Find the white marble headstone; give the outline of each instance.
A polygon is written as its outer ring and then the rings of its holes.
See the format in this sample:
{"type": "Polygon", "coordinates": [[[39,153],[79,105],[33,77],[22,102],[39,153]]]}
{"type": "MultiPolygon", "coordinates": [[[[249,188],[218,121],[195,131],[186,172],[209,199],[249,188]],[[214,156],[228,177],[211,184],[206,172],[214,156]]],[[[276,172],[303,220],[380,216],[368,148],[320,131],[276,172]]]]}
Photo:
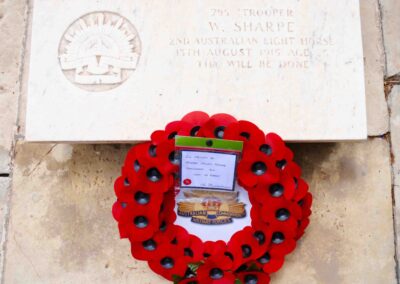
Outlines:
{"type": "Polygon", "coordinates": [[[366,139],[366,117],[363,60],[359,6],[358,0],[258,0],[242,1],[220,0],[84,0],[34,0],[27,105],[26,139],[30,141],[124,141],[147,140],[153,130],[162,129],[167,122],[179,119],[190,111],[201,110],[211,114],[224,112],[255,123],[267,132],[276,132],[289,141],[320,141],[366,139]]]}

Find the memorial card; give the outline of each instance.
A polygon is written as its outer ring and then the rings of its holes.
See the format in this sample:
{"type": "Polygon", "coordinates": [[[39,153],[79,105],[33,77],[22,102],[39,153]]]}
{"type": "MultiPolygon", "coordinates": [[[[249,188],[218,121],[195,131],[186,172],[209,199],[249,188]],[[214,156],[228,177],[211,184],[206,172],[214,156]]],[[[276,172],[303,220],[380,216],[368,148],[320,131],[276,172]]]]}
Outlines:
{"type": "Polygon", "coordinates": [[[26,140],[32,141],[105,142],[146,140],[154,130],[163,128],[166,121],[178,120],[187,113],[198,110],[211,114],[228,113],[240,119],[252,121],[267,132],[276,132],[288,141],[328,141],[365,139],[367,135],[362,43],[359,4],[359,0],[259,0],[241,1],[219,0],[136,0],[132,1],[112,0],[34,0],[33,7],[30,48],[26,127],[26,140]]]}

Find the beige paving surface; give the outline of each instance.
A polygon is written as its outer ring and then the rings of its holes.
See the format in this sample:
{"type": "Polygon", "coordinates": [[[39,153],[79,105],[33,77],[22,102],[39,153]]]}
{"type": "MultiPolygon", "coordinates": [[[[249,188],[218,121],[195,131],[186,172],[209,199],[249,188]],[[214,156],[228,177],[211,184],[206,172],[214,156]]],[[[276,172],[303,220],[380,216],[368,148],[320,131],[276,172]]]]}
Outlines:
{"type": "Polygon", "coordinates": [[[384,51],[379,8],[378,0],[365,0],[360,1],[361,5],[364,57],[365,57],[365,78],[367,106],[368,135],[373,136],[381,135],[387,132],[389,128],[388,109],[384,92],[384,72],[385,62],[384,51]]]}
{"type": "Polygon", "coordinates": [[[391,76],[400,73],[400,8],[400,1],[396,0],[380,0],[381,12],[382,15],[383,33],[385,43],[386,61],[386,75],[391,76]]]}
{"type": "Polygon", "coordinates": [[[393,174],[393,193],[395,205],[395,210],[394,214],[395,226],[397,232],[396,247],[397,256],[400,256],[400,86],[395,86],[392,90],[389,97],[389,102],[391,113],[391,117],[390,121],[392,150],[393,174]]]}

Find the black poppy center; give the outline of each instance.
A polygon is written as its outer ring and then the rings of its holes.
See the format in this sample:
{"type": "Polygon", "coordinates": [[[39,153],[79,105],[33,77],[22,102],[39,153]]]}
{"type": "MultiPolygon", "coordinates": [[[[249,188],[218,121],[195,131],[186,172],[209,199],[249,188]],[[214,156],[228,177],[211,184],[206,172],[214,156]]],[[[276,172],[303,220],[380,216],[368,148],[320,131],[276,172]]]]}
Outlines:
{"type": "Polygon", "coordinates": [[[280,221],[284,221],[288,220],[290,216],[290,211],[285,208],[280,208],[282,209],[278,209],[275,214],[276,219],[280,221]]]}
{"type": "Polygon", "coordinates": [[[234,259],[233,255],[229,252],[225,252],[224,255],[228,257],[233,261],[234,259]]]}
{"type": "Polygon", "coordinates": [[[146,193],[139,191],[135,194],[134,198],[136,202],[142,205],[148,204],[150,200],[150,195],[146,193]]]}
{"type": "Polygon", "coordinates": [[[184,251],[184,255],[186,256],[193,257],[194,255],[192,249],[188,248],[185,248],[184,251]]]}
{"type": "Polygon", "coordinates": [[[210,270],[209,275],[211,279],[217,280],[223,278],[224,274],[222,270],[218,268],[214,268],[210,270]]]}
{"type": "Polygon", "coordinates": [[[264,162],[255,162],[252,166],[252,168],[251,169],[254,174],[259,176],[264,174],[266,172],[267,168],[264,162]]]}
{"type": "Polygon", "coordinates": [[[177,165],[178,163],[179,165],[179,159],[177,159],[175,152],[176,151],[172,151],[169,155],[168,157],[170,162],[173,164],[177,165]]]}
{"type": "Polygon", "coordinates": [[[276,244],[280,244],[284,242],[285,238],[283,233],[279,232],[274,232],[272,236],[272,243],[276,244]]]}
{"type": "Polygon", "coordinates": [[[272,184],[269,188],[269,193],[272,195],[270,196],[277,197],[281,197],[283,194],[284,188],[281,184],[275,183],[277,184],[272,184]]]}
{"type": "Polygon", "coordinates": [[[191,278],[197,277],[196,276],[195,272],[191,269],[189,268],[188,268],[187,269],[184,276],[186,279],[191,278]]]}
{"type": "Polygon", "coordinates": [[[192,128],[190,132],[191,137],[192,136],[196,136],[197,135],[199,130],[200,130],[200,126],[196,126],[192,128]]]}
{"type": "Polygon", "coordinates": [[[242,272],[248,269],[247,265],[245,264],[242,265],[234,272],[238,273],[242,272]]]}
{"type": "Polygon", "coordinates": [[[155,157],[156,155],[156,146],[154,145],[150,145],[149,150],[148,149],[149,154],[151,157],[155,157]]]}
{"type": "Polygon", "coordinates": [[[257,239],[259,244],[262,245],[265,243],[265,234],[263,232],[259,231],[258,231],[254,233],[254,237],[257,239]]]}
{"type": "Polygon", "coordinates": [[[159,181],[162,177],[162,176],[158,169],[156,168],[150,168],[147,172],[147,176],[150,181],[155,182],[159,181]]]}
{"type": "Polygon", "coordinates": [[[249,274],[245,276],[244,279],[244,284],[257,284],[258,282],[258,277],[256,275],[252,274],[249,274]]]}
{"type": "Polygon", "coordinates": [[[134,219],[134,223],[137,228],[143,228],[147,227],[148,223],[148,221],[146,217],[142,216],[138,216],[134,219]]]}
{"type": "Polygon", "coordinates": [[[220,139],[222,139],[224,136],[225,127],[224,126],[220,126],[216,128],[215,128],[214,132],[214,136],[220,139]]]}
{"type": "Polygon", "coordinates": [[[258,262],[261,264],[267,264],[270,260],[271,258],[269,252],[266,253],[258,259],[258,262]]]}
{"type": "Polygon", "coordinates": [[[248,141],[250,138],[250,134],[247,132],[241,132],[240,135],[241,136],[247,139],[248,141]]]}
{"type": "Polygon", "coordinates": [[[264,144],[260,146],[259,150],[263,153],[267,155],[271,155],[272,153],[272,149],[268,144],[264,144]]]}
{"type": "Polygon", "coordinates": [[[251,256],[252,252],[252,250],[250,246],[246,245],[242,245],[241,250],[242,248],[242,254],[243,258],[247,258],[251,256]]]}
{"type": "Polygon", "coordinates": [[[137,160],[134,161],[134,165],[133,168],[134,166],[134,171],[137,172],[139,171],[141,166],[140,165],[139,161],[137,160]]]}
{"type": "Polygon", "coordinates": [[[297,190],[298,186],[298,179],[295,177],[293,177],[293,179],[295,183],[295,187],[297,190]]]}
{"type": "Polygon", "coordinates": [[[144,249],[148,251],[152,251],[156,250],[157,246],[156,242],[154,240],[150,239],[148,240],[143,242],[142,244],[144,249]]]}
{"type": "Polygon", "coordinates": [[[163,268],[168,269],[172,269],[174,266],[174,261],[173,259],[169,257],[164,257],[166,258],[161,259],[160,263],[163,268]]]}
{"type": "Polygon", "coordinates": [[[164,232],[166,229],[167,225],[165,221],[163,221],[160,226],[159,228],[161,232],[164,232]]]}
{"type": "Polygon", "coordinates": [[[282,169],[286,166],[287,162],[287,161],[283,159],[284,160],[280,160],[276,162],[276,167],[279,167],[277,168],[282,169]]]}
{"type": "Polygon", "coordinates": [[[168,135],[168,139],[171,139],[169,140],[176,138],[174,137],[178,134],[175,130],[175,132],[173,132],[168,135]]]}

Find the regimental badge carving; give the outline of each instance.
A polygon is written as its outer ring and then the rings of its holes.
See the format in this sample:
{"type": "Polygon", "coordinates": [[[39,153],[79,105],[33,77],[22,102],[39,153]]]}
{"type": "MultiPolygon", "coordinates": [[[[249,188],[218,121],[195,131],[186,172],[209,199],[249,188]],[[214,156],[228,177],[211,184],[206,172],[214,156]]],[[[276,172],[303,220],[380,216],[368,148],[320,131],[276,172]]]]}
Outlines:
{"type": "Polygon", "coordinates": [[[238,192],[221,192],[215,191],[193,190],[189,190],[184,192],[184,196],[192,201],[186,201],[178,202],[178,215],[184,217],[191,217],[191,221],[198,224],[215,225],[220,225],[234,222],[232,218],[244,218],[246,215],[245,204],[239,201],[238,196],[238,192]]]}
{"type": "Polygon", "coordinates": [[[122,84],[134,71],[138,64],[141,51],[141,42],[137,31],[133,25],[125,18],[113,12],[93,12],[83,16],[71,24],[64,34],[60,42],[59,49],[59,60],[61,68],[66,77],[74,84],[85,90],[92,91],[104,91],[112,89],[122,84]]]}

